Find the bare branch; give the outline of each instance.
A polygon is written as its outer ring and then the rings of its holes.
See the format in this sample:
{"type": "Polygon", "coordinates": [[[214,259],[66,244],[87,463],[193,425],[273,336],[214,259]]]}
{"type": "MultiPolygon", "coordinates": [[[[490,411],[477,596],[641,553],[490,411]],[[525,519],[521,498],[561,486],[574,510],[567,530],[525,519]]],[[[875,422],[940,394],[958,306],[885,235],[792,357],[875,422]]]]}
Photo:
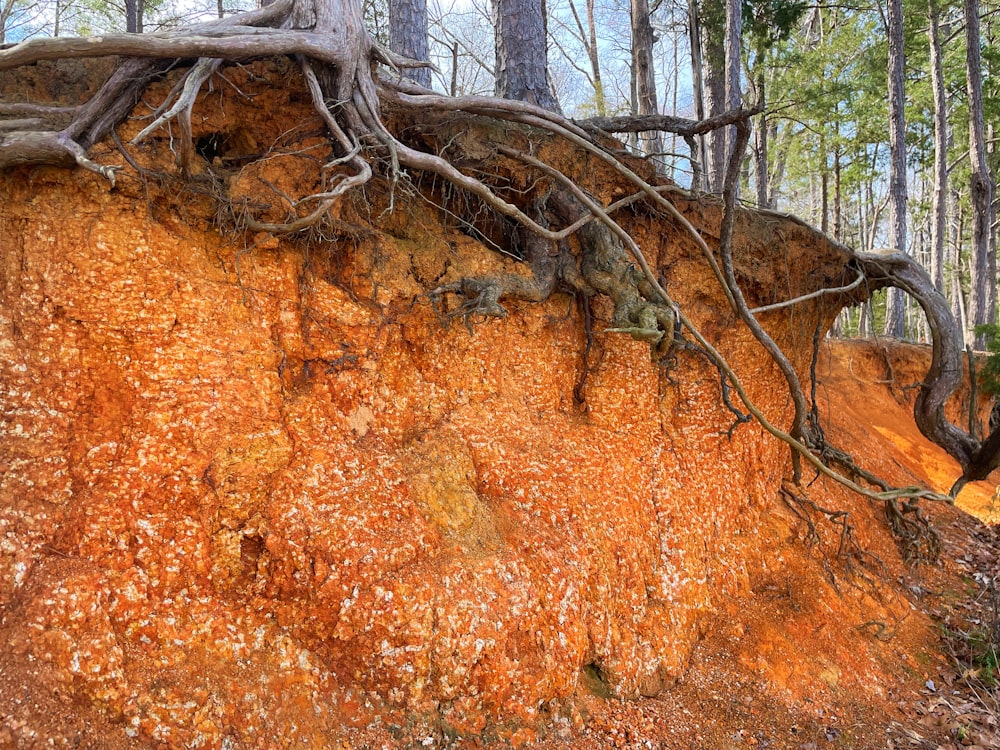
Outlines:
{"type": "Polygon", "coordinates": [[[196,31],[175,31],[152,34],[118,34],[77,38],[65,37],[32,39],[6,49],[0,49],[0,71],[47,60],[70,59],[111,56],[153,58],[185,58],[215,57],[230,60],[241,60],[260,57],[299,54],[336,65],[343,62],[345,53],[318,35],[307,31],[239,26],[225,27],[201,27],[196,31]]]}
{"type": "Polygon", "coordinates": [[[635,133],[649,131],[661,131],[673,133],[686,137],[704,134],[725,127],[746,121],[763,110],[759,106],[752,109],[741,109],[728,112],[701,121],[665,115],[626,116],[614,117],[594,117],[578,122],[583,127],[596,129],[609,133],[635,133]]]}
{"type": "Polygon", "coordinates": [[[803,302],[826,295],[839,294],[845,294],[859,287],[866,277],[862,274],[859,274],[856,279],[847,285],[839,287],[825,288],[781,302],[754,308],[749,311],[754,315],[764,312],[769,312],[801,304],[803,302]]]}

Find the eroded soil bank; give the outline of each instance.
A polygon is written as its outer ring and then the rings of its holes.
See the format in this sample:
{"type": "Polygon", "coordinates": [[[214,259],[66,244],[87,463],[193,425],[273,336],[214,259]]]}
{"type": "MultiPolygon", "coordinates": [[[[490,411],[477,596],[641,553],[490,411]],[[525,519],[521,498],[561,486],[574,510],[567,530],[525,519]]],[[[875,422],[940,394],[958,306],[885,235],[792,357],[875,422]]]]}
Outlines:
{"type": "MultiPolygon", "coordinates": [[[[543,304],[508,303],[509,317],[466,325],[428,292],[465,276],[525,271],[490,245],[503,243],[504,228],[433,184],[412,190],[381,185],[342,203],[331,222],[303,241],[240,233],[238,217],[217,207],[220,194],[261,216],[281,211],[280,195],[319,178],[323,138],[301,88],[285,65],[229,69],[195,112],[201,174],[185,184],[173,178],[168,134],[131,153],[143,172],[124,170],[114,190],[95,175],[41,168],[6,173],[0,220],[0,745],[116,747],[343,747],[542,742],[554,746],[725,747],[767,741],[773,746],[885,747],[916,720],[906,707],[943,663],[932,608],[961,592],[957,563],[976,524],[953,508],[930,509],[948,544],[940,566],[904,565],[878,507],[818,480],[792,500],[779,492],[791,469],[787,450],[752,423],[739,425],[721,397],[719,373],[696,351],[679,347],[666,367],[651,363],[649,346],[609,332],[610,305],[594,303],[591,348],[579,301],[558,292],[543,304]],[[849,513],[850,536],[817,513],[801,499],[849,513]]],[[[889,481],[950,487],[958,468],[917,433],[906,406],[927,359],[923,350],[839,344],[821,351],[819,397],[828,435],[889,481]]],[[[678,225],[638,208],[625,222],[674,296],[733,363],[757,403],[780,424],[788,419],[790,404],[776,368],[733,316],[698,250],[678,225]]],[[[777,217],[745,213],[739,221],[736,268],[752,304],[768,304],[841,283],[846,260],[815,232],[777,217]]],[[[432,129],[409,123],[413,139],[446,138],[458,159],[493,169],[514,191],[532,180],[491,152],[489,133],[438,120],[432,129]]],[[[830,322],[831,311],[811,302],[764,316],[767,327],[807,376],[816,328],[830,322]]],[[[549,156],[606,201],[627,194],[619,177],[549,143],[549,156]]],[[[719,206],[675,194],[677,205],[709,240],[718,229],[719,206]]],[[[993,493],[987,484],[969,486],[961,498],[986,514],[993,493]]],[[[98,161],[122,163],[110,145],[97,150],[98,161]]],[[[142,126],[132,121],[121,128],[125,140],[142,126]]]]}

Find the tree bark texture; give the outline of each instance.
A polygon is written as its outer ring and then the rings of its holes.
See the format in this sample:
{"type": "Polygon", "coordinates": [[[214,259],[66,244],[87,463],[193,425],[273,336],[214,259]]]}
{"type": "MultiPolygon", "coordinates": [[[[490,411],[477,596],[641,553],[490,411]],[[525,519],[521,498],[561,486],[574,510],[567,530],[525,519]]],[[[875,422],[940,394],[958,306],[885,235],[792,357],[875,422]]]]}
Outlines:
{"type": "MultiPolygon", "coordinates": [[[[766,112],[762,111],[759,116],[754,133],[754,141],[755,181],[757,205],[762,208],[771,208],[769,192],[768,123],[766,112]]],[[[766,102],[765,91],[765,78],[762,66],[758,71],[756,89],[758,107],[766,102]]]]}
{"type": "MultiPolygon", "coordinates": [[[[648,0],[631,0],[632,63],[635,77],[636,97],[637,108],[634,114],[641,116],[659,114],[657,105],[655,72],[653,60],[654,37],[648,0]]],[[[663,154],[662,135],[657,131],[648,131],[639,135],[642,148],[647,154],[663,154]]]]}
{"type": "MultiPolygon", "coordinates": [[[[969,107],[969,150],[971,162],[970,192],[973,211],[972,277],[970,281],[970,293],[969,315],[971,327],[996,322],[996,267],[995,252],[991,251],[991,233],[995,210],[993,205],[995,186],[986,159],[985,133],[983,105],[980,39],[979,0],[965,0],[967,84],[969,107]]],[[[976,336],[976,343],[981,349],[985,343],[982,336],[976,336]]]]}
{"type": "MultiPolygon", "coordinates": [[[[701,43],[701,24],[698,0],[688,0],[688,21],[689,43],[691,55],[693,98],[696,120],[705,120],[704,91],[704,82],[703,77],[704,67],[701,43]]],[[[688,143],[691,153],[692,178],[691,189],[697,193],[702,189],[702,182],[708,165],[706,137],[699,137],[688,143]],[[698,148],[691,148],[691,142],[698,148]]]]}
{"type": "Polygon", "coordinates": [[[504,98],[528,102],[555,112],[560,112],[560,108],[552,90],[547,61],[547,28],[545,4],[544,0],[492,0],[496,56],[496,94],[504,98]]]}
{"type": "Polygon", "coordinates": [[[649,130],[663,131],[677,134],[683,137],[703,135],[712,131],[747,120],[760,111],[755,108],[750,110],[741,110],[726,112],[717,117],[699,120],[694,120],[668,115],[652,115],[640,117],[623,116],[619,117],[594,117],[581,121],[582,125],[595,127],[610,133],[634,133],[649,130]]]}
{"type": "MultiPolygon", "coordinates": [[[[391,50],[410,59],[425,62],[429,61],[428,36],[428,18],[426,0],[389,0],[389,45],[391,50]]],[[[414,68],[407,71],[407,76],[417,83],[429,89],[431,85],[431,70],[426,68],[414,68]]]]}
{"type": "MultiPolygon", "coordinates": [[[[742,0],[726,0],[725,31],[725,110],[732,111],[740,110],[742,104],[742,0]]],[[[726,128],[725,164],[729,164],[737,138],[736,127],[726,128]]],[[[738,193],[738,182],[736,188],[738,193]]]]}
{"type": "Polygon", "coordinates": [[[124,5],[125,12],[126,30],[127,33],[142,33],[143,29],[143,22],[144,0],[125,0],[124,5]]]}
{"type": "MultiPolygon", "coordinates": [[[[889,194],[890,198],[890,245],[894,251],[906,253],[907,249],[907,201],[905,123],[905,68],[903,15],[902,0],[888,0],[887,26],[889,44],[888,57],[888,75],[890,163],[889,194]]],[[[884,330],[885,335],[901,339],[905,333],[905,307],[903,291],[893,288],[888,290],[886,316],[884,330]]]]}
{"type": "Polygon", "coordinates": [[[833,163],[834,175],[834,195],[833,218],[833,236],[838,241],[842,241],[842,201],[841,178],[841,159],[839,146],[834,149],[833,163]]]}
{"type": "MultiPolygon", "coordinates": [[[[721,115],[726,109],[726,58],[725,35],[725,8],[720,0],[709,0],[703,4],[701,32],[702,72],[702,96],[704,100],[705,118],[721,115]]],[[[714,131],[706,134],[706,161],[704,175],[707,192],[721,194],[726,164],[727,136],[725,131],[714,131]]]]}
{"type": "Polygon", "coordinates": [[[593,85],[595,92],[595,104],[598,115],[602,116],[607,114],[607,108],[599,57],[596,29],[594,0],[587,0],[586,7],[589,44],[588,45],[588,53],[591,63],[593,79],[593,85]]]}
{"type": "Polygon", "coordinates": [[[903,252],[887,253],[856,253],[858,265],[874,288],[880,288],[884,279],[914,297],[922,307],[933,335],[932,360],[930,369],[917,395],[914,406],[915,421],[922,434],[946,450],[965,470],[979,449],[978,442],[949,422],[945,416],[945,404],[964,377],[962,367],[963,351],[962,336],[945,297],[936,289],[923,269],[903,252]]]}
{"type": "Polygon", "coordinates": [[[947,102],[942,63],[942,52],[939,28],[939,12],[936,0],[929,0],[929,61],[933,96],[934,114],[934,146],[935,150],[934,175],[930,229],[931,240],[930,257],[930,274],[936,288],[940,290],[944,289],[943,273],[945,240],[948,177],[947,160],[948,131],[947,124],[947,102]]]}

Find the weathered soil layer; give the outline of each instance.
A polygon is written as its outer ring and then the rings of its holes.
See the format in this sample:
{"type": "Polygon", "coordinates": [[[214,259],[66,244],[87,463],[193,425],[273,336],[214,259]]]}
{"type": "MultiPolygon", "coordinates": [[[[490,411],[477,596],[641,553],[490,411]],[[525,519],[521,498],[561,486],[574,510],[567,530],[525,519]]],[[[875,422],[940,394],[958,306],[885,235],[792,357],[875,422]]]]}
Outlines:
{"type": "MultiPolygon", "coordinates": [[[[819,706],[857,706],[857,716],[878,716],[897,687],[921,681],[901,656],[935,660],[935,639],[911,589],[896,584],[907,573],[877,508],[821,481],[803,492],[821,505],[849,511],[855,540],[880,558],[838,553],[839,528],[819,521],[819,540],[778,492],[790,471],[789,451],[753,424],[737,425],[721,396],[719,373],[697,352],[679,347],[666,367],[650,361],[649,346],[609,332],[610,304],[595,301],[591,352],[578,301],[558,292],[543,304],[508,302],[509,317],[466,325],[428,292],[469,275],[525,272],[522,265],[488,247],[505,233],[476,207],[428,183],[416,189],[379,183],[338,207],[332,220],[309,238],[292,240],[238,232],[240,211],[281,219],[281,194],[313,189],[327,154],[321,126],[287,65],[230,68],[195,111],[202,163],[190,183],[170,174],[169,134],[131,151],[144,173],[124,170],[114,190],[93,174],[38,168],[4,174],[0,231],[0,744],[31,747],[48,742],[98,747],[247,747],[497,740],[585,743],[611,706],[676,706],[669,720],[652,713],[649,741],[721,744],[756,697],[775,716],[818,732],[831,728],[819,706]],[[709,694],[695,688],[713,674],[732,674],[731,688],[751,701],[680,726],[675,719],[709,694]],[[239,210],[218,209],[226,194],[239,210]]],[[[646,209],[623,218],[673,295],[733,363],[755,401],[780,425],[788,420],[790,404],[778,371],[733,315],[695,246],[678,226],[646,209]]],[[[738,222],[737,269],[751,304],[768,304],[842,281],[845,259],[816,233],[793,222],[747,212],[738,222]]],[[[911,428],[863,427],[871,392],[889,393],[902,420],[908,393],[877,384],[846,403],[850,377],[819,391],[830,435],[891,481],[948,487],[958,470],[911,428]]],[[[448,141],[458,159],[495,172],[512,192],[534,183],[531,176],[493,154],[488,139],[498,133],[447,120],[407,125],[415,139],[448,141]]],[[[769,330],[807,377],[814,333],[836,312],[816,302],[763,316],[769,330]]],[[[605,200],[630,192],[616,175],[548,142],[545,154],[605,200]]],[[[710,241],[719,223],[719,206],[675,194],[677,205],[710,241]]],[[[879,357],[866,349],[852,359],[878,370],[879,357]]],[[[108,145],[95,158],[122,163],[108,145]]],[[[142,127],[131,121],[121,129],[124,141],[142,127]]]]}

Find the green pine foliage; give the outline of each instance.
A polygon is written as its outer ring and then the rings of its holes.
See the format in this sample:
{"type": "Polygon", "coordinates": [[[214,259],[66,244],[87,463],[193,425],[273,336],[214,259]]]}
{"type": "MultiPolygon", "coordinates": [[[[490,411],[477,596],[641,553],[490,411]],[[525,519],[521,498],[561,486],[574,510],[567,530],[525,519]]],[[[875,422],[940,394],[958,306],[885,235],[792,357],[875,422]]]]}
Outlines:
{"type": "Polygon", "coordinates": [[[978,326],[975,331],[977,335],[981,335],[985,337],[988,355],[985,362],[980,369],[978,375],[980,389],[986,394],[995,397],[1000,395],[1000,325],[991,324],[978,326]]]}

